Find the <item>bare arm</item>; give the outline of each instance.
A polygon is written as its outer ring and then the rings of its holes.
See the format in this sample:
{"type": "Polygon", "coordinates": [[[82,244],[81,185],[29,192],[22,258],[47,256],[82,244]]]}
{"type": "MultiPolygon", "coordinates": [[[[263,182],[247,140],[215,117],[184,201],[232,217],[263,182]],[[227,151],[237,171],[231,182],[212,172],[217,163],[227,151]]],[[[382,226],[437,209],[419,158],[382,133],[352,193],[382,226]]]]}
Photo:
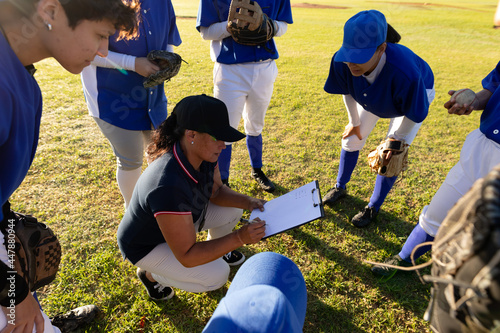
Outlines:
{"type": "Polygon", "coordinates": [[[214,183],[212,195],[210,201],[215,204],[220,206],[229,207],[235,207],[251,211],[254,209],[264,210],[264,205],[266,200],[254,198],[237,192],[231,189],[222,183],[219,169],[217,168],[215,171],[214,179],[214,183]]]}
{"type": "Polygon", "coordinates": [[[181,215],[165,214],[157,216],[157,222],[167,243],[178,261],[186,267],[195,267],[210,262],[219,258],[225,254],[245,244],[250,244],[257,243],[265,234],[265,227],[263,222],[248,224],[237,230],[223,237],[206,241],[196,242],[196,232],[191,215],[181,215]]]}

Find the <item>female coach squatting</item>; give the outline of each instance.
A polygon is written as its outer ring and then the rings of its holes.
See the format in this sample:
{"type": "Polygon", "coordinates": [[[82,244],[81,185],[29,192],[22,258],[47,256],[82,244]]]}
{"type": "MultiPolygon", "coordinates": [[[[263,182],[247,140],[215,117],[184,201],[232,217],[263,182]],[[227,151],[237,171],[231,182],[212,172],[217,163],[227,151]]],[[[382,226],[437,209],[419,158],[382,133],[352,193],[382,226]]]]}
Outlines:
{"type": "MultiPolygon", "coordinates": [[[[323,203],[330,206],[347,194],[346,186],[358,161],[359,152],[363,147],[368,136],[380,118],[391,118],[386,137],[404,141],[411,144],[428,112],[429,106],[435,96],[433,72],[427,63],[406,47],[398,44],[400,36],[392,27],[387,24],[385,16],[379,11],[371,10],[358,13],[347,21],[344,27],[344,37],[342,47],[333,55],[329,75],[324,87],[325,91],[332,94],[342,94],[349,118],[349,122],[342,135],[342,146],[336,185],[327,192],[323,199],[323,203]]],[[[375,219],[381,206],[396,180],[398,176],[388,177],[377,175],[374,191],[367,206],[351,220],[356,227],[365,227],[375,219]]]]}
{"type": "Polygon", "coordinates": [[[220,288],[228,281],[229,265],[239,265],[246,257],[235,249],[246,244],[258,243],[265,233],[264,221],[245,225],[233,232],[234,227],[240,220],[243,210],[263,209],[265,201],[237,193],[222,183],[217,161],[221,152],[225,147],[225,142],[234,142],[242,139],[246,136],[230,126],[227,109],[223,101],[204,95],[184,97],[174,108],[173,112],[153,133],[152,142],[148,148],[148,156],[152,161],[140,177],[133,193],[131,202],[118,228],[118,243],[123,256],[138,268],[136,273],[153,300],[165,300],[174,296],[173,287],[192,292],[204,292],[220,288]],[[197,233],[208,229],[207,241],[197,241],[197,233]]]}

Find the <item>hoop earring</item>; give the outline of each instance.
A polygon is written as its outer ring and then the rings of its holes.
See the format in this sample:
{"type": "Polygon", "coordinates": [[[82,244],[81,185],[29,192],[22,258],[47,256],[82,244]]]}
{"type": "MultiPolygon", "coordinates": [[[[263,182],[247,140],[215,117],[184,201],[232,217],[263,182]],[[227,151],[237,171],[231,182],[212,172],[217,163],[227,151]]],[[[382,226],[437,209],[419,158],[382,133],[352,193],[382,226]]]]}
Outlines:
{"type": "Polygon", "coordinates": [[[48,31],[52,31],[52,25],[50,23],[46,22],[45,23],[46,27],[48,31]]]}

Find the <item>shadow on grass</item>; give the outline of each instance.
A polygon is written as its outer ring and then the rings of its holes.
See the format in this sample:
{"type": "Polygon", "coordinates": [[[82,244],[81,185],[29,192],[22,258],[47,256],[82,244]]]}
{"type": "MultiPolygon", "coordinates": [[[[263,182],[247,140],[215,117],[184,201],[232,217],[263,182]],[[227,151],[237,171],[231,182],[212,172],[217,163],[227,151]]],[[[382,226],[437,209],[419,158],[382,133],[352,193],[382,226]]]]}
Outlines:
{"type": "Polygon", "coordinates": [[[353,325],[353,315],[347,311],[343,310],[337,310],[322,301],[320,297],[308,292],[308,303],[305,322],[304,325],[304,332],[326,332],[333,333],[340,332],[361,333],[365,331],[353,325]],[[325,323],[328,323],[327,329],[325,327],[325,323]]]}
{"type": "MultiPolygon", "coordinates": [[[[382,237],[386,232],[392,232],[399,238],[406,238],[413,229],[413,225],[386,212],[381,211],[378,217],[378,221],[363,229],[356,228],[350,223],[350,219],[367,204],[363,201],[352,197],[348,197],[331,208],[325,208],[325,218],[309,224],[304,227],[291,230],[289,234],[311,252],[316,252],[320,258],[324,258],[331,267],[332,274],[316,284],[308,285],[308,295],[312,300],[308,302],[308,320],[315,323],[309,332],[320,331],[329,325],[336,324],[332,328],[332,332],[354,332],[361,327],[367,328],[367,323],[354,324],[350,318],[357,318],[359,314],[355,307],[339,313],[325,305],[319,307],[314,306],[322,297],[314,296],[323,294],[329,288],[337,294],[355,300],[367,300],[370,306],[376,308],[396,303],[413,313],[415,317],[422,318],[428,301],[430,284],[423,285],[415,272],[398,272],[390,281],[383,281],[371,273],[371,265],[362,262],[363,259],[373,257],[368,251],[376,251],[384,249],[393,254],[399,252],[401,248],[401,243],[389,241],[382,237]],[[314,229],[320,230],[321,234],[328,233],[330,229],[335,229],[338,234],[348,233],[357,237],[357,242],[362,244],[354,244],[353,256],[334,242],[326,241],[316,236],[314,229]],[[356,288],[343,287],[339,288],[332,280],[336,279],[343,281],[362,281],[367,288],[377,290],[377,295],[366,295],[356,288]],[[343,325],[336,330],[339,322],[343,325]],[[340,270],[334,267],[341,266],[340,270]]],[[[421,274],[429,274],[430,268],[422,269],[421,274]]],[[[393,320],[403,321],[403,318],[393,320]]]]}

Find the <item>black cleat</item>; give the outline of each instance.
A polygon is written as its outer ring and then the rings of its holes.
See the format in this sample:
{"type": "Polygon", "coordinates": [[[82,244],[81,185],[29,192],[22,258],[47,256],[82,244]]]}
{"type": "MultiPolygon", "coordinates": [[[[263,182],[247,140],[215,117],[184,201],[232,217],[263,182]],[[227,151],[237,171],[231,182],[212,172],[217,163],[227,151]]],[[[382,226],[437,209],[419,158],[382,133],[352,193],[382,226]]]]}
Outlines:
{"type": "Polygon", "coordinates": [[[52,325],[58,327],[62,333],[72,332],[89,324],[96,318],[99,313],[98,307],[92,304],[93,305],[85,305],[74,309],[64,314],[60,314],[51,319],[52,325]]]}
{"type": "Polygon", "coordinates": [[[223,256],[224,261],[230,266],[236,266],[241,264],[244,262],[245,258],[244,254],[238,251],[234,251],[236,250],[232,251],[223,256]]]}
{"type": "Polygon", "coordinates": [[[230,188],[231,187],[229,183],[228,179],[222,179],[223,186],[224,185],[225,185],[230,188]]]}
{"type": "Polygon", "coordinates": [[[324,205],[332,206],[332,205],[340,199],[346,196],[347,192],[347,190],[336,186],[328,190],[327,194],[324,196],[322,200],[324,205]]]}
{"type": "Polygon", "coordinates": [[[137,275],[140,280],[145,287],[150,298],[157,301],[171,299],[175,293],[173,289],[169,287],[164,286],[157,282],[153,282],[148,279],[146,275],[146,271],[139,268],[137,268],[137,275]]]}
{"type": "Polygon", "coordinates": [[[378,211],[376,211],[374,207],[372,207],[366,206],[363,210],[356,214],[351,221],[353,225],[359,228],[365,227],[369,225],[372,221],[374,221],[377,215],[378,215],[378,211]]]}
{"type": "Polygon", "coordinates": [[[275,191],[275,186],[268,178],[260,168],[254,168],[251,175],[257,181],[261,188],[267,192],[271,193],[275,191]]]}

